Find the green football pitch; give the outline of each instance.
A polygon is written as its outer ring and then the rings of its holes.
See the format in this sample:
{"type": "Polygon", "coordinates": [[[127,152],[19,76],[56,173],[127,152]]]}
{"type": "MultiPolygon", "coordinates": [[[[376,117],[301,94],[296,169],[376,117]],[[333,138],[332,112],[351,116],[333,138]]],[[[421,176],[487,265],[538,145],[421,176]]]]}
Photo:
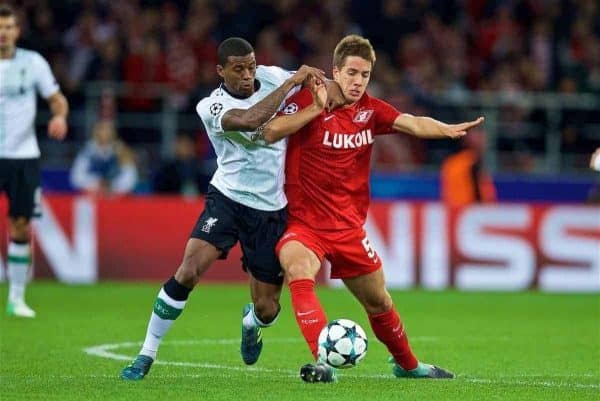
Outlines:
{"type": "MultiPolygon", "coordinates": [[[[457,379],[443,381],[395,379],[391,375],[384,346],[376,340],[361,309],[346,290],[319,288],[319,294],[330,319],[343,317],[355,320],[364,327],[370,340],[368,354],[357,368],[341,371],[336,384],[305,384],[298,378],[299,367],[311,359],[293,318],[288,293],[284,291],[281,318],[275,326],[264,331],[264,346],[261,358],[254,367],[245,367],[239,355],[240,313],[249,296],[246,286],[207,285],[198,287],[192,294],[186,308],[164,341],[157,362],[146,379],[140,382],[125,382],[118,377],[120,371],[138,351],[159,284],[104,283],[92,286],[68,286],[50,282],[34,282],[28,289],[28,300],[39,316],[32,320],[10,318],[3,315],[0,319],[0,400],[245,400],[435,400],[598,400],[600,396],[600,299],[598,295],[552,295],[536,293],[480,293],[396,291],[392,295],[405,323],[413,349],[421,360],[438,364],[455,372],[457,379]]],[[[0,290],[2,305],[6,296],[7,286],[2,284],[0,290]]]]}

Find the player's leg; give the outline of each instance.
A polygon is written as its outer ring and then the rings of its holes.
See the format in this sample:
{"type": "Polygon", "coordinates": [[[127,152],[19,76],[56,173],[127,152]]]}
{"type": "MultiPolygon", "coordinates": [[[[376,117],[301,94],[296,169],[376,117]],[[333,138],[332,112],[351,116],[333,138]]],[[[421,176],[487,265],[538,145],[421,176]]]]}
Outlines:
{"type": "Polygon", "coordinates": [[[254,364],[258,359],[262,350],[263,343],[262,338],[262,329],[274,325],[279,315],[280,309],[279,301],[282,287],[281,284],[266,283],[259,280],[250,275],[250,285],[252,302],[245,305],[242,312],[242,319],[241,342],[240,351],[244,362],[248,365],[254,364]]]}
{"type": "Polygon", "coordinates": [[[128,380],[142,380],[147,374],[156,357],[160,343],[184,308],[190,293],[202,275],[221,254],[220,250],[206,241],[190,237],[185,249],[183,260],[174,277],[170,278],[161,288],[156,299],[147,328],[146,337],[137,358],[121,372],[121,378],[128,380]]]}
{"type": "MultiPolygon", "coordinates": [[[[335,369],[324,363],[318,361],[318,337],[322,329],[327,323],[327,317],[315,291],[315,279],[321,265],[321,260],[313,250],[301,242],[293,240],[284,243],[279,249],[279,257],[290,289],[291,301],[297,323],[306,341],[313,356],[317,363],[310,363],[301,367],[300,376],[303,381],[311,383],[328,383],[337,381],[335,369]]],[[[318,245],[305,236],[304,240],[316,249],[318,245]]]]}
{"type": "Polygon", "coordinates": [[[383,269],[381,268],[373,272],[353,278],[348,278],[343,280],[347,287],[362,305],[367,313],[373,330],[377,338],[387,346],[397,362],[407,370],[416,369],[418,362],[409,345],[407,335],[399,316],[394,307],[391,297],[385,288],[383,269]]]}
{"type": "Polygon", "coordinates": [[[29,219],[25,217],[9,217],[9,230],[8,261],[7,265],[8,269],[9,290],[7,306],[6,310],[9,315],[21,317],[27,317],[31,318],[35,317],[35,312],[25,303],[25,290],[27,282],[28,273],[32,262],[30,240],[30,228],[29,219]]]}
{"type": "Polygon", "coordinates": [[[215,246],[203,240],[190,238],[187,243],[182,262],[174,276],[167,281],[160,290],[154,305],[145,340],[140,354],[146,355],[155,359],[160,342],[175,320],[182,312],[187,301],[189,294],[198,282],[203,273],[211,266],[221,253],[215,246]]]}
{"type": "Polygon", "coordinates": [[[244,363],[250,365],[256,363],[263,348],[262,329],[271,326],[276,322],[280,309],[279,302],[283,280],[283,274],[275,250],[276,244],[285,230],[287,222],[287,214],[285,209],[277,211],[261,211],[240,205],[238,208],[240,212],[237,217],[239,232],[239,238],[243,255],[242,262],[244,270],[249,273],[250,281],[250,290],[252,302],[245,305],[242,314],[242,321],[240,350],[244,363]]]}
{"type": "Polygon", "coordinates": [[[383,269],[381,268],[373,272],[344,280],[346,286],[363,306],[368,315],[371,326],[377,338],[384,343],[392,355],[394,365],[393,372],[398,377],[423,378],[453,378],[452,374],[432,365],[422,363],[417,360],[410,347],[405,329],[398,313],[395,309],[392,299],[385,287],[383,269]]]}
{"type": "Polygon", "coordinates": [[[271,326],[278,318],[280,310],[280,305],[279,301],[282,288],[281,284],[266,283],[259,280],[250,275],[250,284],[251,296],[253,303],[253,317],[259,320],[263,327],[271,326]]]}
{"type": "Polygon", "coordinates": [[[327,317],[315,291],[315,279],[322,263],[316,253],[302,243],[294,240],[286,243],[279,249],[279,257],[290,291],[292,305],[297,323],[304,337],[315,360],[317,359],[319,333],[327,323],[327,317]]]}
{"type": "Polygon", "coordinates": [[[39,215],[40,187],[39,159],[24,159],[22,160],[3,160],[3,173],[8,175],[4,178],[2,187],[6,190],[9,200],[9,231],[8,264],[9,292],[7,307],[7,313],[14,316],[25,317],[35,317],[35,312],[25,304],[25,290],[28,274],[32,260],[30,219],[35,215],[39,215]]]}
{"type": "Polygon", "coordinates": [[[197,283],[204,272],[219,258],[223,259],[237,241],[233,219],[235,212],[232,208],[232,203],[212,187],[207,194],[206,198],[205,209],[198,219],[185,248],[183,259],[174,276],[163,285],[155,301],[142,348],[137,358],[121,372],[121,377],[128,380],[142,380],[148,372],[156,356],[160,343],[175,320],[182,312],[190,292],[197,283]]]}

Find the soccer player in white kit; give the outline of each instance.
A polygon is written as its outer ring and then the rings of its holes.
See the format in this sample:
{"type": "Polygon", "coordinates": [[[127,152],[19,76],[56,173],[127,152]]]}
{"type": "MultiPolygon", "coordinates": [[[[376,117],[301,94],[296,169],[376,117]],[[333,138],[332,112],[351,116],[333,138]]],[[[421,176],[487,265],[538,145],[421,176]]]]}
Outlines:
{"type": "Polygon", "coordinates": [[[262,349],[261,328],[270,326],[275,322],[280,310],[279,300],[283,276],[274,250],[278,239],[285,229],[287,220],[286,209],[287,200],[283,189],[286,142],[269,145],[262,138],[261,128],[276,112],[288,94],[310,76],[324,80],[323,71],[303,65],[294,75],[278,67],[256,66],[253,47],[242,38],[230,38],[219,44],[217,72],[224,82],[208,96],[198,103],[197,110],[217,155],[218,168],[213,177],[205,201],[205,208],[198,220],[186,245],[183,260],[176,272],[162,287],[155,302],[144,342],[138,357],[120,373],[122,378],[128,380],[140,380],[146,376],[155,358],[161,340],[183,309],[189,294],[205,271],[218,259],[226,258],[228,251],[239,241],[243,252],[242,266],[249,274],[252,303],[247,304],[243,311],[241,352],[244,362],[249,365],[257,361],[262,349]]]}
{"type": "Polygon", "coordinates": [[[0,5],[0,192],[5,192],[9,201],[9,225],[8,266],[9,292],[6,310],[8,315],[35,318],[35,313],[25,302],[24,294],[28,272],[31,262],[31,246],[30,219],[39,213],[40,189],[40,169],[39,165],[40,151],[37,143],[34,125],[36,110],[36,91],[49,103],[52,116],[48,124],[48,136],[61,141],[67,134],[67,124],[68,104],[57,83],[46,60],[37,52],[16,47],[19,31],[16,15],[13,9],[5,5],[0,5]]]}

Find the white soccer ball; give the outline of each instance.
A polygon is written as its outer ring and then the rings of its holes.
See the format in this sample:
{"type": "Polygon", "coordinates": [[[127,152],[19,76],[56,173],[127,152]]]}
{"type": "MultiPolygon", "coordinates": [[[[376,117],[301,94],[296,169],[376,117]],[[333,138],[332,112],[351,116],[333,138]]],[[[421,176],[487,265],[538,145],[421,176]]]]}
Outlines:
{"type": "Polygon", "coordinates": [[[319,360],[335,368],[348,368],[356,366],[366,355],[368,342],[364,331],[356,322],[346,319],[338,319],[332,321],[322,329],[318,341],[318,352],[319,360]]]}

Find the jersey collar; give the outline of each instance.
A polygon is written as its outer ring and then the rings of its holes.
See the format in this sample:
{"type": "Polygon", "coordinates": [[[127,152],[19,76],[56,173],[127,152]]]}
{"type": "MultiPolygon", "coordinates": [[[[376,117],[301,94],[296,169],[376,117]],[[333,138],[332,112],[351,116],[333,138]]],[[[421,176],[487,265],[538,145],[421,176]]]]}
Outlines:
{"type": "MultiPolygon", "coordinates": [[[[220,88],[232,97],[238,99],[246,99],[250,97],[251,96],[245,97],[234,94],[228,90],[224,83],[221,83],[220,88]]],[[[258,79],[254,79],[254,87],[255,93],[260,89],[261,85],[260,81],[258,79]]]]}

